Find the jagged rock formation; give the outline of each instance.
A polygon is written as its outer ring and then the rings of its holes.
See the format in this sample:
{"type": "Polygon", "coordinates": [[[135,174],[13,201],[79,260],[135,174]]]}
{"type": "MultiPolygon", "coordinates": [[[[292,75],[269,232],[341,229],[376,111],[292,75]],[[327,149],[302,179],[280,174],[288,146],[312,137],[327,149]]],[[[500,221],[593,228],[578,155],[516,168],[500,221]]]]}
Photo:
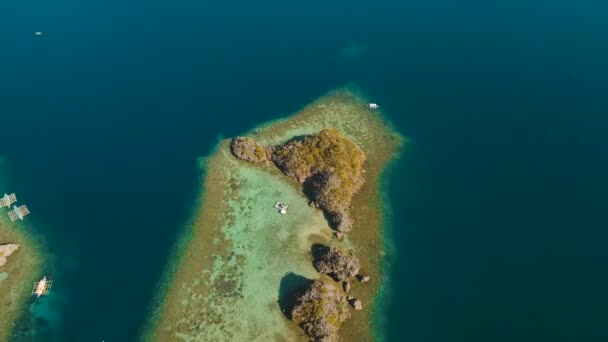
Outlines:
{"type": "Polygon", "coordinates": [[[5,265],[7,261],[7,257],[9,256],[18,249],[20,245],[18,244],[2,244],[4,245],[0,245],[0,267],[4,266],[5,265]]]}
{"type": "Polygon", "coordinates": [[[366,157],[361,149],[335,129],[325,129],[318,133],[289,141],[285,144],[266,149],[257,143],[253,139],[241,137],[233,139],[231,143],[231,151],[238,158],[253,162],[266,162],[271,161],[285,174],[304,184],[305,191],[312,201],[311,205],[318,207],[325,211],[329,217],[330,224],[340,232],[349,232],[352,228],[352,222],[348,214],[348,209],[354,194],[359,191],[363,184],[363,167],[366,157]]]}
{"type": "Polygon", "coordinates": [[[348,232],[352,230],[352,221],[346,211],[338,211],[330,215],[331,223],[335,229],[339,232],[344,233],[348,232]]]}
{"type": "Polygon", "coordinates": [[[336,281],[346,281],[350,278],[358,274],[360,268],[360,264],[358,258],[353,253],[338,247],[333,246],[329,248],[324,246],[319,249],[318,254],[320,255],[315,256],[314,266],[318,272],[329,275],[336,281]]]}
{"type": "Polygon", "coordinates": [[[292,312],[292,318],[305,332],[313,341],[324,342],[338,342],[338,331],[342,323],[346,320],[350,318],[347,301],[343,294],[331,284],[320,280],[315,280],[307,289],[302,296],[298,298],[292,312]]]}
{"type": "Polygon", "coordinates": [[[254,140],[250,138],[244,137],[237,137],[231,141],[230,147],[233,155],[240,159],[256,163],[268,163],[267,151],[259,144],[254,140]]]}

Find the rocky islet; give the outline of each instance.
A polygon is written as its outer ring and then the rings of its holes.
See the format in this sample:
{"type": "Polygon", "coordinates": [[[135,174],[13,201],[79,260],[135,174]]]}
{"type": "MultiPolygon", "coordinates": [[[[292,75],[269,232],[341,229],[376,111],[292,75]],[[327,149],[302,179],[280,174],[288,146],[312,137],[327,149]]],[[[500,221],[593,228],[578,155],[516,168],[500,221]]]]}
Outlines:
{"type": "MultiPolygon", "coordinates": [[[[235,157],[250,162],[276,166],[286,175],[302,184],[304,193],[309,197],[311,207],[323,209],[330,224],[336,231],[336,237],[340,238],[352,229],[352,220],[348,212],[353,195],[365,184],[362,175],[364,171],[363,167],[366,157],[361,149],[335,129],[329,128],[314,134],[294,139],[282,145],[265,147],[248,137],[239,137],[232,139],[230,146],[231,152],[235,157]]],[[[361,300],[343,294],[350,290],[351,286],[349,280],[359,274],[360,262],[353,252],[336,246],[317,245],[314,252],[314,267],[319,273],[327,275],[337,282],[342,282],[342,292],[328,281],[316,280],[299,296],[291,313],[292,318],[313,341],[331,342],[338,340],[338,331],[342,323],[350,317],[348,303],[356,310],[363,310],[361,300]]]]}

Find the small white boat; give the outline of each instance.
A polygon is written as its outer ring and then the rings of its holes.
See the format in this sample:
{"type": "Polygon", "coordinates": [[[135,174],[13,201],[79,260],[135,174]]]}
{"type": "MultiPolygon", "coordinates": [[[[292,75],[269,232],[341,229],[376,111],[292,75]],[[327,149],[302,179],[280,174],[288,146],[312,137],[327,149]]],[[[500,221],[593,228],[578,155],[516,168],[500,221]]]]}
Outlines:
{"type": "Polygon", "coordinates": [[[40,31],[36,31],[34,34],[37,36],[41,36],[42,34],[42,32],[40,31]]]}
{"type": "Polygon", "coordinates": [[[283,204],[283,203],[277,201],[274,206],[274,208],[278,209],[280,214],[284,214],[283,215],[287,214],[288,209],[288,205],[283,204]]]}
{"type": "Polygon", "coordinates": [[[380,106],[378,104],[374,103],[369,103],[368,106],[368,108],[373,109],[378,109],[380,106]]]}
{"type": "Polygon", "coordinates": [[[32,295],[36,295],[38,299],[41,295],[47,295],[50,291],[53,282],[49,280],[48,280],[45,275],[39,282],[35,283],[32,291],[32,295]]]}

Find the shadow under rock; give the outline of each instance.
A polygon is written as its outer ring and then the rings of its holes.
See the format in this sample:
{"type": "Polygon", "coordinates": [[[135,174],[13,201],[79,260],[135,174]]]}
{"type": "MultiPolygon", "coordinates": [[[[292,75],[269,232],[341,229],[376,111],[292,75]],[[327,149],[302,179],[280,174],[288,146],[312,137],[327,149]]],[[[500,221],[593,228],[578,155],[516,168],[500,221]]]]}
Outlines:
{"type": "Polygon", "coordinates": [[[286,317],[291,320],[291,312],[295,305],[298,297],[302,295],[307,288],[313,281],[300,275],[290,272],[285,275],[281,280],[279,291],[279,297],[278,302],[280,309],[286,317]]]}

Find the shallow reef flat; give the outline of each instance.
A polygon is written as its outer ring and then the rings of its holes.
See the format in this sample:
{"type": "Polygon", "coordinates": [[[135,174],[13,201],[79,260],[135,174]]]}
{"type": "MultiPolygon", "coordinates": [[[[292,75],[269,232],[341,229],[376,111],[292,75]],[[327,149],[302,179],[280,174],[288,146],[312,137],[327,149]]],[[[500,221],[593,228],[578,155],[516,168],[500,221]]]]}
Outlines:
{"type": "Polygon", "coordinates": [[[377,113],[367,108],[363,97],[348,89],[340,89],[320,98],[294,115],[256,128],[246,135],[267,146],[283,143],[295,137],[315,133],[327,128],[335,128],[358,144],[367,155],[365,184],[352,203],[351,214],[355,221],[353,231],[342,241],[336,241],[321,210],[309,206],[300,184],[284,175],[276,168],[241,161],[231,155],[228,141],[221,141],[212,155],[205,159],[202,198],[189,228],[168,271],[151,320],[143,335],[143,340],[166,341],[307,341],[307,337],[288,317],[294,290],[311,280],[322,277],[313,267],[311,251],[313,244],[320,243],[345,246],[355,251],[361,262],[361,268],[372,280],[365,284],[354,283],[350,293],[366,303],[366,310],[353,312],[353,317],[343,325],[340,335],[343,341],[372,341],[372,306],[381,282],[381,258],[383,254],[381,193],[379,187],[380,174],[404,140],[377,113]],[[289,213],[281,216],[273,206],[276,201],[289,204],[289,213]]]}
{"type": "Polygon", "coordinates": [[[10,341],[9,337],[15,333],[16,321],[26,312],[26,308],[31,296],[32,285],[37,280],[41,273],[42,267],[42,254],[33,238],[25,231],[23,227],[19,227],[3,217],[0,220],[0,244],[18,244],[19,248],[6,258],[6,263],[0,267],[0,341],[10,341]]]}

